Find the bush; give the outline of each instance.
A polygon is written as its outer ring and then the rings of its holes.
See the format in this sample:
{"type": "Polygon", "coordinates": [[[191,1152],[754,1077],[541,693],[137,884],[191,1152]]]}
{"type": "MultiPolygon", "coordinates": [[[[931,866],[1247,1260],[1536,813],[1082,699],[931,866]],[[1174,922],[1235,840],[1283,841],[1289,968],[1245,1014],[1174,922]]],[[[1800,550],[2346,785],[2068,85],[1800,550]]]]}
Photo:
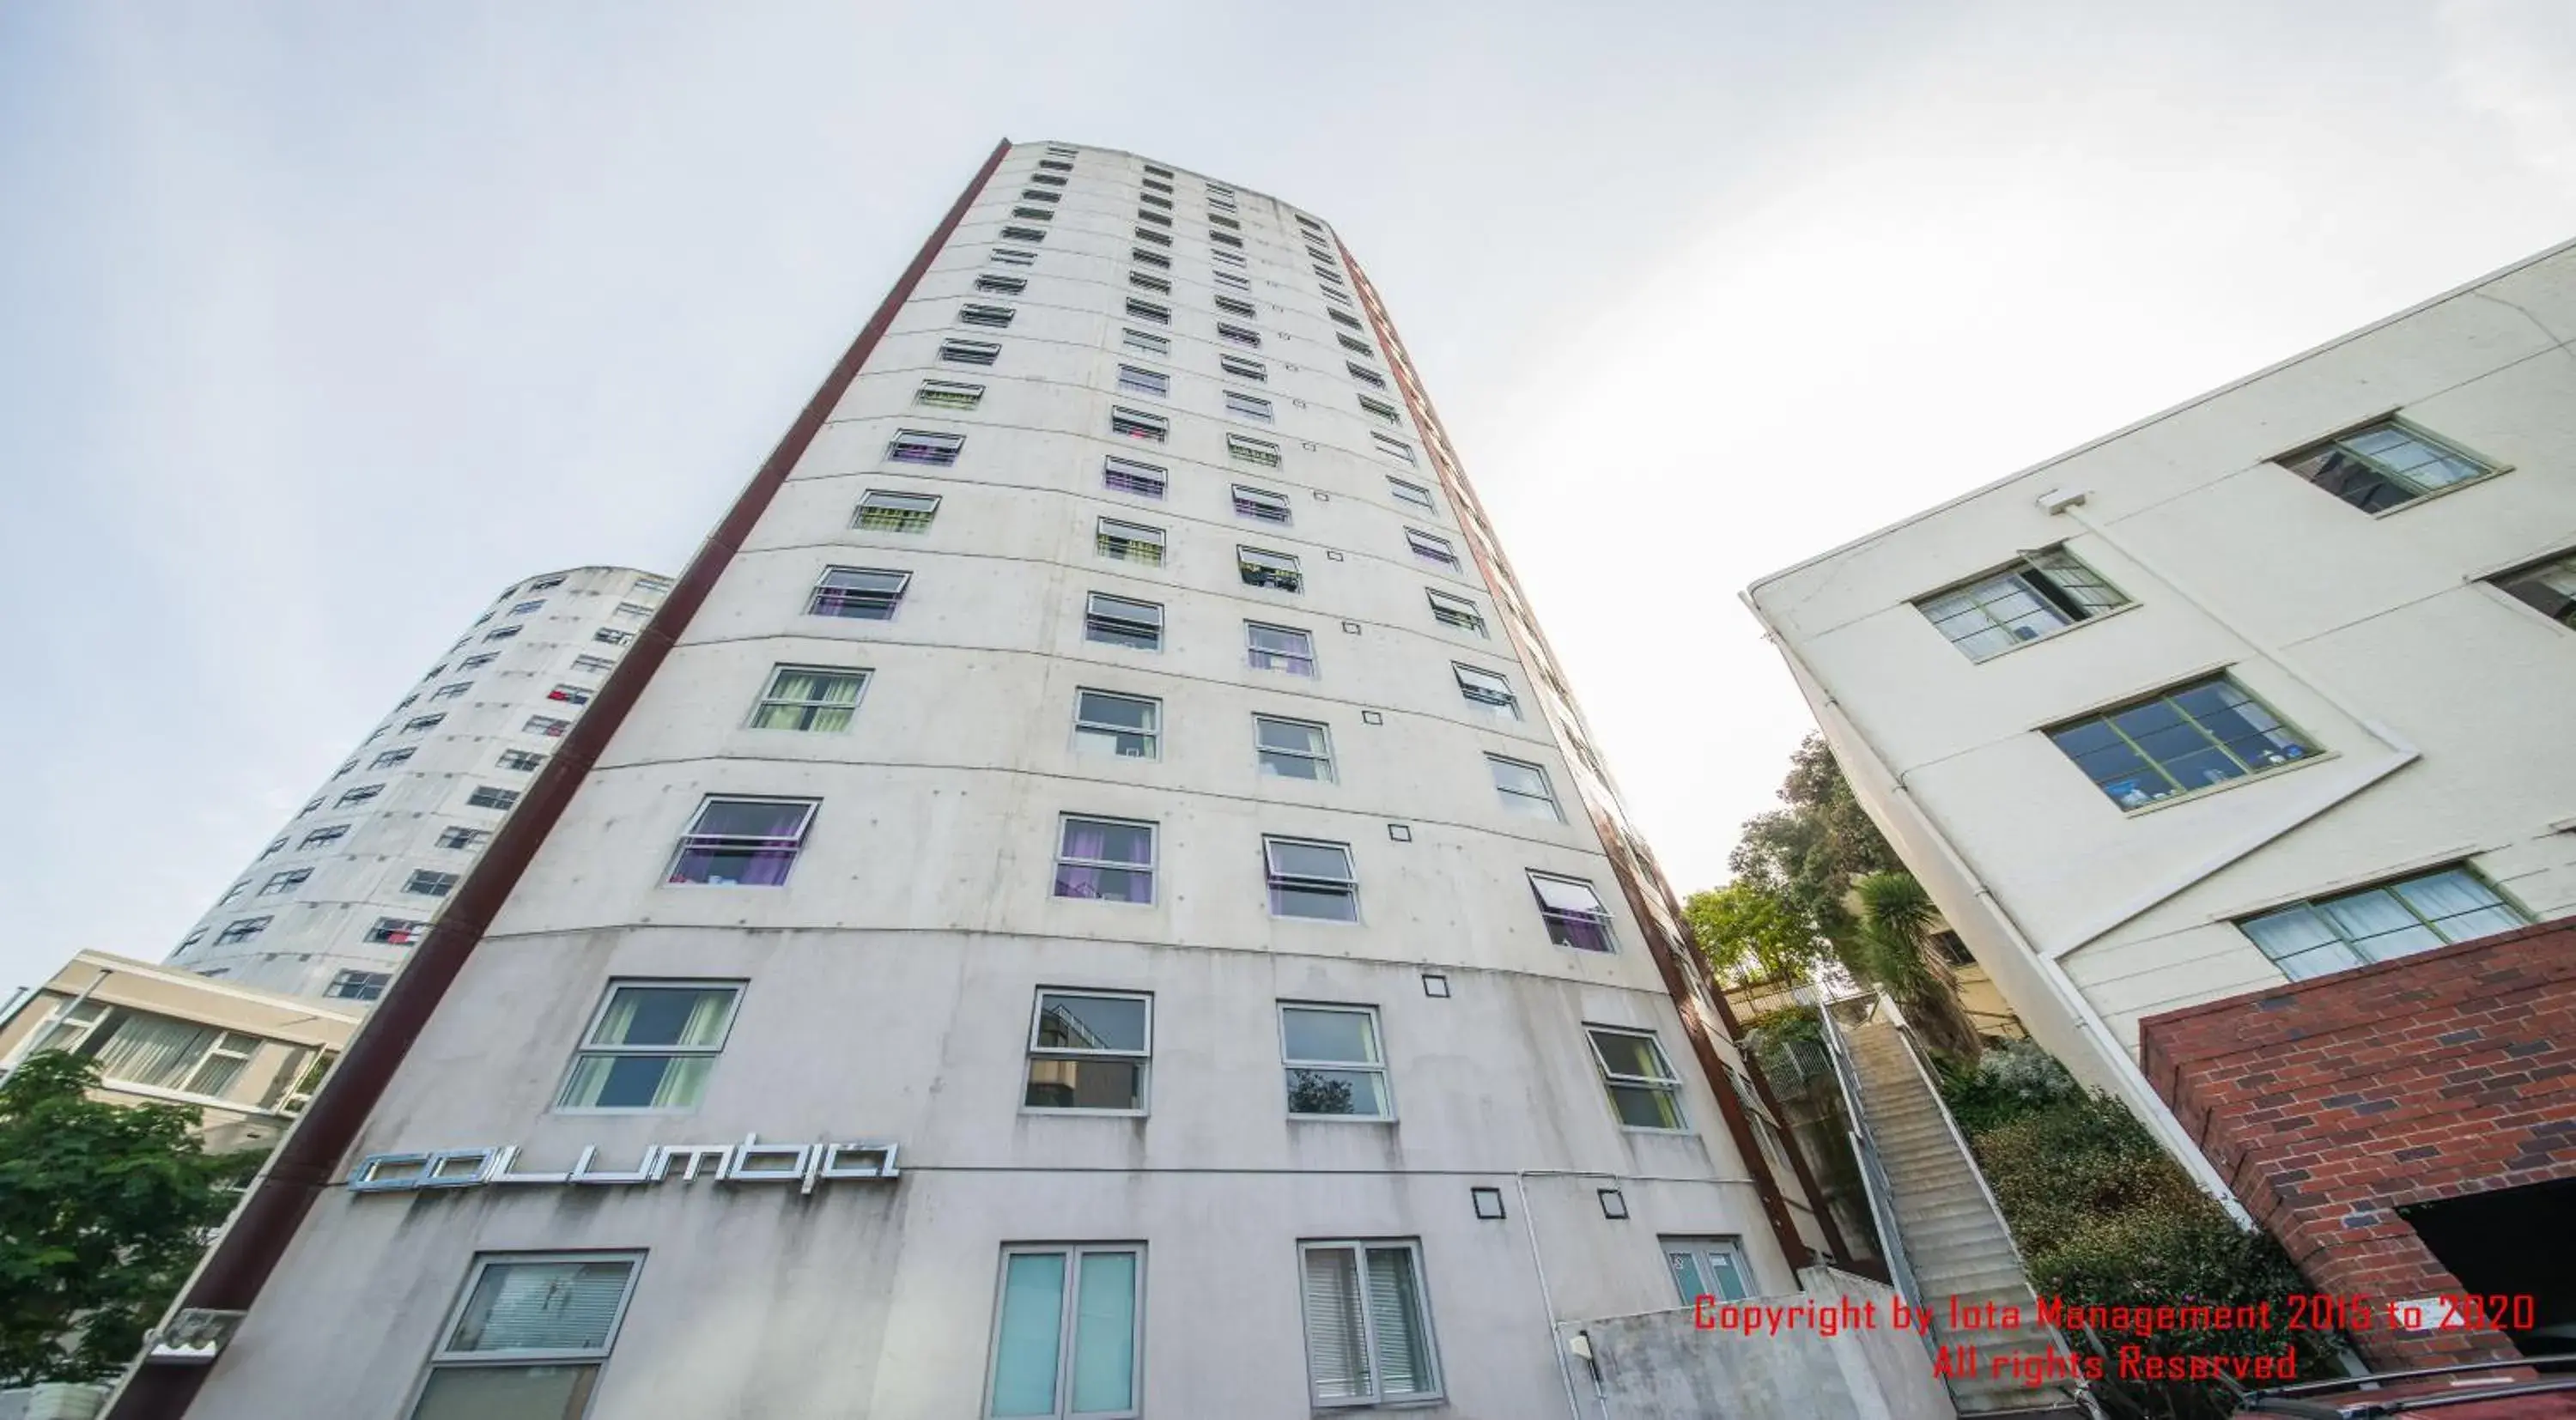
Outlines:
{"type": "Polygon", "coordinates": [[[2082,1096],[2081,1087],[2056,1059],[2032,1043],[2015,1040],[1991,1045],[1972,1066],[1943,1065],[1939,1075],[1942,1098],[1963,1132],[1972,1134],[1997,1127],[2034,1110],[2082,1096]]]}

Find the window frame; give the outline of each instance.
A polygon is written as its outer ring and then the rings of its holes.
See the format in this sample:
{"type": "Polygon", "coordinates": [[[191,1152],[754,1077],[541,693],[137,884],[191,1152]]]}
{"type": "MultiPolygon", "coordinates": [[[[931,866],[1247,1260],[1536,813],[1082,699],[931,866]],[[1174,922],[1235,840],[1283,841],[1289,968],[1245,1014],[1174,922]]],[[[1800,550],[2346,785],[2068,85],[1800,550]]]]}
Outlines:
{"type": "Polygon", "coordinates": [[[1446,1370],[1439,1348],[1428,1279],[1420,1237],[1300,1239],[1297,1245],[1298,1304],[1310,1406],[1317,1410],[1428,1405],[1446,1401],[1446,1370]],[[1368,1393],[1348,1398],[1329,1398],[1320,1394],[1315,1371],[1315,1337],[1310,1324],[1311,1297],[1308,1256],[1316,1251],[1350,1251],[1360,1292],[1361,1343],[1366,1352],[1368,1393]],[[1409,1256],[1417,1314],[1412,1320],[1421,1328],[1421,1356],[1428,1362],[1429,1388],[1390,1396],[1384,1389],[1380,1346],[1374,1309],[1368,1305],[1368,1254],[1371,1249],[1403,1249],[1409,1256]]]}
{"type": "Polygon", "coordinates": [[[743,729],[792,733],[850,733],[875,675],[871,668],[835,667],[790,663],[775,663],[756,698],[743,729]],[[823,676],[857,679],[857,693],[846,703],[784,699],[778,693],[779,681],[790,675],[823,676]],[[837,729],[817,729],[813,722],[816,711],[847,710],[849,721],[837,729]],[[803,722],[792,725],[762,724],[762,718],[772,707],[799,712],[803,722]]]}
{"type": "Polygon", "coordinates": [[[1614,913],[1590,881],[1535,869],[1525,869],[1543,925],[1552,944],[1592,955],[1617,955],[1619,950],[1614,913]],[[1542,881],[1563,886],[1579,887],[1595,904],[1594,911],[1588,914],[1552,906],[1539,886],[1542,881]],[[1575,939],[1574,925],[1586,921],[1599,935],[1602,945],[1595,947],[1582,945],[1575,939]]]}
{"type": "Polygon", "coordinates": [[[1105,757],[1115,760],[1160,761],[1163,735],[1163,701],[1158,697],[1077,685],[1074,711],[1073,740],[1075,754],[1086,757],[1105,757]],[[1141,730],[1104,720],[1087,718],[1087,700],[1096,696],[1148,707],[1147,727],[1141,730]],[[1086,734],[1097,737],[1135,737],[1143,740],[1147,749],[1141,755],[1127,755],[1115,749],[1084,748],[1086,734]]]}
{"type": "Polygon", "coordinates": [[[1151,602],[1114,593],[1092,591],[1086,593],[1083,621],[1085,643],[1108,645],[1124,650],[1144,651],[1158,654],[1163,650],[1168,628],[1167,608],[1164,604],[1151,602]],[[1092,634],[1103,620],[1120,625],[1143,625],[1141,621],[1113,616],[1104,619],[1096,604],[1103,597],[1132,606],[1152,608],[1155,613],[1151,646],[1138,646],[1127,641],[1107,639],[1092,634]]]}
{"type": "Polygon", "coordinates": [[[900,489],[868,488],[855,506],[851,526],[853,530],[912,535],[925,534],[933,526],[943,503],[943,496],[900,489]],[[927,508],[898,506],[890,500],[911,500],[927,503],[927,508]],[[871,514],[885,514],[876,522],[870,522],[871,514]]]}
{"type": "Polygon", "coordinates": [[[1098,555],[1132,565],[1160,567],[1166,565],[1169,547],[1167,529],[1100,515],[1096,519],[1094,547],[1098,555]],[[1111,549],[1113,544],[1151,549],[1151,557],[1135,557],[1111,549]],[[1151,533],[1150,539],[1132,536],[1128,533],[1151,533]],[[1128,530],[1127,533],[1113,533],[1112,528],[1128,530]]]}
{"type": "Polygon", "coordinates": [[[1301,561],[1297,556],[1238,543],[1237,567],[1239,579],[1244,586],[1301,596],[1304,583],[1301,561]]]}
{"type": "Polygon", "coordinates": [[[596,1007],[577,1036],[548,1114],[625,1116],[686,1114],[696,1112],[703,1102],[703,1093],[688,1104],[663,1106],[572,1105],[566,1102],[587,1058],[718,1059],[727,1047],[749,984],[747,977],[610,977],[603,987],[596,1007]],[[623,990],[654,990],[724,991],[728,997],[716,1043],[711,1046],[601,1044],[595,1040],[623,990]]]}
{"type": "Polygon", "coordinates": [[[1313,634],[1307,630],[1247,619],[1244,623],[1246,631],[1247,668],[1259,670],[1273,670],[1310,679],[1319,679],[1319,656],[1315,648],[1313,634]],[[1253,634],[1257,630],[1302,638],[1307,651],[1302,658],[1254,645],[1253,634]],[[1260,657],[1293,662],[1303,659],[1304,669],[1265,663],[1260,657]]]}
{"type": "Polygon", "coordinates": [[[447,898],[461,883],[462,874],[427,868],[414,868],[404,882],[401,891],[408,893],[442,899],[447,898]]]}
{"type": "Polygon", "coordinates": [[[1257,486],[1237,483],[1230,485],[1229,499],[1231,510],[1236,517],[1278,527],[1292,526],[1294,521],[1294,503],[1285,494],[1257,486]]]}
{"type": "Polygon", "coordinates": [[[1471,632],[1481,639],[1491,639],[1485,616],[1472,600],[1434,588],[1426,588],[1426,598],[1435,623],[1448,628],[1471,632]]]}
{"type": "Polygon", "coordinates": [[[1488,752],[1484,756],[1489,766],[1489,777],[1505,811],[1517,817],[1542,818],[1561,824],[1566,822],[1561,801],[1555,796],[1552,778],[1543,764],[1488,752]],[[1538,778],[1543,792],[1535,796],[1519,790],[1505,788],[1495,770],[1505,766],[1528,770],[1538,778]],[[1544,816],[1518,803],[1545,803],[1548,811],[1544,816]]]}
{"type": "Polygon", "coordinates": [[[904,570],[831,564],[825,567],[810,590],[804,610],[806,616],[827,617],[835,620],[884,622],[894,620],[908,594],[912,573],[904,570]],[[891,593],[861,588],[835,587],[826,585],[834,575],[843,573],[897,578],[896,584],[891,593]],[[878,604],[875,600],[853,600],[854,596],[883,599],[883,615],[857,614],[824,608],[824,599],[830,594],[839,594],[835,605],[872,607],[878,604]]]}
{"type": "Polygon", "coordinates": [[[1683,1097],[1683,1082],[1660,1042],[1659,1032],[1649,1029],[1586,1022],[1582,1026],[1614,1120],[1620,1129],[1653,1134],[1693,1134],[1683,1097]],[[1666,1073],[1660,1077],[1627,1075],[1612,1070],[1601,1048],[1600,1036],[1606,1035],[1644,1040],[1652,1050],[1654,1060],[1666,1073]],[[1620,1111],[1614,1087],[1644,1089],[1661,1094],[1667,1100],[1676,1123],[1670,1126],[1631,1124],[1620,1111]]]}
{"type": "Polygon", "coordinates": [[[1256,770],[1260,778],[1327,784],[1338,784],[1337,757],[1332,743],[1330,727],[1327,722],[1253,712],[1256,770]],[[1273,723],[1315,731],[1322,747],[1318,752],[1291,750],[1267,744],[1262,737],[1262,726],[1273,723]],[[1283,774],[1269,768],[1264,756],[1273,753],[1310,762],[1320,768],[1320,773],[1310,776],[1283,774]]]}
{"type": "Polygon", "coordinates": [[[2465,857],[2356,885],[2283,902],[2230,919],[2230,924],[2261,953],[2266,961],[2293,983],[2404,959],[2488,935],[2452,936],[2443,924],[2470,915],[2502,910],[2520,920],[2513,926],[2494,929],[2507,932],[2541,920],[2465,857]],[[2328,909],[2331,905],[2380,895],[2406,912],[2415,927],[2443,940],[2384,956],[2370,955],[2363,943],[2390,933],[2375,933],[2359,939],[2347,934],[2342,923],[2328,909]],[[2474,910],[2438,918],[2430,916],[2399,889],[2455,874],[2465,877],[2493,901],[2474,910]],[[2253,925],[2302,914],[2329,932],[2329,938],[2280,957],[2252,929],[2253,925]],[[2294,972],[2289,962],[2299,957],[2320,954],[2334,948],[2355,960],[2316,971],[2294,972]]]}
{"type": "Polygon", "coordinates": [[[981,384],[932,378],[924,378],[916,388],[913,401],[915,405],[940,408],[970,410],[978,407],[988,388],[981,384]]]}
{"type": "Polygon", "coordinates": [[[882,457],[884,462],[929,467],[953,467],[961,456],[966,437],[952,432],[906,428],[897,430],[887,443],[882,457]]]}
{"type": "Polygon", "coordinates": [[[545,1368],[588,1368],[591,1381],[578,1391],[585,1414],[590,1407],[600,1374],[608,1363],[635,1293],[647,1253],[639,1248],[614,1250],[533,1252],[498,1251],[476,1252],[451,1306],[446,1312],[402,1415],[415,1418],[439,1370],[525,1370],[545,1368]],[[486,1274],[497,1266],[623,1262],[627,1267],[625,1280],[600,1347],[501,1351],[454,1351],[451,1344],[486,1274]]]}
{"type": "Polygon", "coordinates": [[[1356,856],[1349,843],[1278,834],[1261,835],[1264,870],[1265,902],[1268,914],[1272,919],[1356,925],[1362,924],[1356,856]],[[1336,851],[1344,861],[1347,877],[1337,878],[1282,870],[1273,850],[1281,846],[1336,851]],[[1348,903],[1349,916],[1322,916],[1280,911],[1280,893],[1283,888],[1338,897],[1348,903]]]}
{"type": "Polygon", "coordinates": [[[1286,1116],[1290,1120],[1376,1124],[1392,1124],[1399,1121],[1398,1107],[1392,1093],[1391,1073],[1380,1010],[1375,1006],[1286,999],[1275,1002],[1280,1039],[1281,1062],[1288,1090],[1286,1116]],[[1349,1062],[1296,1057],[1289,1054],[1288,1015],[1297,1011],[1319,1014],[1355,1015],[1367,1020],[1370,1042],[1376,1057],[1373,1062],[1349,1062]],[[1378,1096],[1384,1106],[1381,1112],[1372,1114],[1301,1113],[1294,1109],[1294,1075],[1299,1069],[1376,1075],[1378,1096]]]}
{"type": "Polygon", "coordinates": [[[1168,399],[1170,391],[1170,373],[1121,362],[1117,367],[1115,390],[1120,393],[1168,399]]]}
{"type": "Polygon", "coordinates": [[[1056,1374],[1053,1387],[1054,1409],[1036,1420],[1138,1420],[1146,1388],[1143,1355],[1146,1309],[1147,1244],[1143,1242],[1004,1243],[994,1289],[993,1317],[988,1338],[987,1377],[977,1415],[989,1420],[996,1416],[994,1392],[1002,1364],[1002,1330],[1008,1298],[1011,1260],[1019,1256],[1059,1256],[1064,1259],[1063,1288],[1057,1299],[1056,1374]],[[1080,1343],[1080,1288],[1085,1259],[1095,1254],[1121,1254],[1133,1257],[1133,1291],[1128,1312],[1130,1336],[1128,1372],[1131,1406],[1118,1410],[1074,1410],[1073,1373],[1080,1343]]]}
{"type": "Polygon", "coordinates": [[[1155,821],[1123,818],[1115,816],[1061,811],[1057,817],[1056,847],[1050,853],[1051,874],[1049,895],[1051,899],[1147,909],[1160,907],[1160,824],[1155,821]],[[1103,859],[1067,858],[1065,845],[1070,826],[1077,822],[1096,823],[1145,831],[1149,857],[1141,864],[1103,859]],[[1069,867],[1143,874],[1147,895],[1142,899],[1087,897],[1055,891],[1056,876],[1069,867]]]}
{"type": "Polygon", "coordinates": [[[1025,1036],[1020,1113],[1078,1117],[1149,1117],[1151,1113],[1156,1015],[1154,993],[1121,989],[1039,985],[1034,990],[1031,1022],[1025,1036]],[[1030,1105],[1027,1101],[1032,1066],[1043,1060],[1127,1060],[1136,1064],[1136,1106],[1128,1108],[1101,1108],[1030,1105]],[[1050,996],[1139,1002],[1143,1006],[1144,1020],[1143,1042],[1139,1049],[1122,1049],[1046,1046],[1039,1039],[1046,1017],[1046,1001],[1050,996]]]}
{"type": "Polygon", "coordinates": [[[2576,584],[2576,548],[2567,548],[2552,554],[2520,563],[2480,579],[2483,584],[2563,629],[2576,630],[2576,592],[2561,593],[2538,580],[2555,569],[2564,567],[2572,584],[2576,584]],[[2533,585],[2562,603],[2554,610],[2534,597],[2516,589],[2517,585],[2533,585]]]}
{"type": "Polygon", "coordinates": [[[1224,435],[1229,458],[1258,467],[1278,468],[1283,466],[1284,454],[1277,443],[1229,431],[1224,435]]]}
{"type": "Polygon", "coordinates": [[[1415,560],[1442,566],[1454,573],[1463,573],[1463,566],[1455,547],[1448,539],[1409,526],[1404,529],[1409,549],[1415,560]],[[1424,545],[1433,544],[1437,550],[1424,545]]]}
{"type": "Polygon", "coordinates": [[[987,369],[996,365],[1003,348],[1001,342],[966,339],[945,339],[938,345],[936,358],[942,362],[987,369]]]}
{"type": "Polygon", "coordinates": [[[1116,455],[1105,455],[1102,469],[1103,487],[1110,491],[1160,501],[1167,497],[1171,471],[1166,467],[1116,455]],[[1149,481],[1154,485],[1150,491],[1137,485],[1149,481]]]}
{"type": "Polygon", "coordinates": [[[2125,815],[2145,812],[2173,802],[2237,786],[2329,757],[2333,754],[2307,732],[2237,680],[2230,670],[2221,669],[2043,726],[2039,732],[2100,793],[2125,815]],[[2214,748],[2243,769],[2242,773],[2194,786],[2186,786],[2165,763],[2146,754],[2135,738],[2112,722],[2114,717],[2161,701],[2167,703],[2214,748]],[[2282,733],[2294,741],[2273,763],[2250,765],[2175,698],[2213,684],[2229,687],[2273,721],[2276,729],[2262,733],[2282,733]],[[2097,722],[2114,734],[2135,758],[2172,786],[2174,791],[2132,803],[2112,794],[2108,783],[2094,778],[2086,766],[2057,736],[2097,722]]]}
{"type": "Polygon", "coordinates": [[[705,794],[691,815],[666,860],[659,886],[682,888],[786,887],[802,857],[821,806],[822,799],[748,794],[705,794]],[[714,882],[677,877],[683,860],[700,839],[709,839],[708,848],[739,842],[773,846],[784,841],[789,855],[786,867],[775,883],[714,882]],[[785,804],[801,805],[805,809],[793,835],[755,839],[747,835],[703,834],[698,827],[714,805],[736,803],[785,804]]]}
{"type": "Polygon", "coordinates": [[[1910,605],[1970,662],[1980,664],[2028,645],[2037,644],[2136,606],[2135,600],[2090,565],[2058,544],[2017,554],[2012,561],[1911,599],[1910,605]],[[2026,637],[2018,635],[2012,622],[1996,614],[1994,606],[2017,591],[2059,619],[2055,626],[2026,637]],[[2099,606],[2089,604],[2079,593],[2087,589],[2079,581],[2072,586],[2057,579],[2070,574],[2090,581],[2093,587],[2115,599],[2099,606]],[[1994,631],[2013,637],[2010,643],[1981,653],[1970,649],[1968,642],[1994,631]],[[1932,604],[1955,597],[1969,598],[1967,607],[1936,618],[1932,604]],[[1965,636],[1952,635],[1953,625],[1973,613],[1983,617],[1983,624],[1970,627],[1965,636]],[[1987,594],[1982,590],[1998,582],[2011,584],[1987,594]]]}
{"type": "Polygon", "coordinates": [[[2395,410],[2267,459],[2315,488],[2372,517],[2384,516],[2511,471],[2510,465],[2500,463],[2412,422],[2395,410]],[[2478,471],[2447,483],[2426,485],[2348,442],[2385,429],[2428,448],[2438,457],[2457,459],[2478,471]],[[2302,470],[2301,462],[2338,454],[2359,464],[2384,487],[2405,493],[2398,501],[2373,507],[2367,498],[2358,501],[2317,481],[2324,468],[2302,470]]]}
{"type": "Polygon", "coordinates": [[[1709,1296],[1720,1302],[1741,1301],[1760,1295],[1750,1264],[1749,1254],[1740,1235],[1659,1235],[1657,1242],[1666,1259],[1667,1269],[1679,1292],[1681,1277],[1674,1260],[1677,1253],[1688,1256],[1703,1282],[1710,1280],[1706,1263],[1711,1257],[1726,1257],[1742,1291],[1734,1297],[1704,1292],[1682,1298],[1680,1305],[1694,1309],[1698,1296],[1709,1296]]]}

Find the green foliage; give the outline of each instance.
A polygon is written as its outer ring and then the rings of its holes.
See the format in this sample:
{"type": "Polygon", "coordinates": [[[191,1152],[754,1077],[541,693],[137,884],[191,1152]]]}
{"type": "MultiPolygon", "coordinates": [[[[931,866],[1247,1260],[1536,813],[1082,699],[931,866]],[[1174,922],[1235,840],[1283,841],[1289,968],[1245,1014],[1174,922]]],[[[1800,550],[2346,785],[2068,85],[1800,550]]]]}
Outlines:
{"type": "Polygon", "coordinates": [[[89,1098],[99,1079],[93,1063],[50,1050],[30,1057],[0,1087],[0,1386],[110,1377],[131,1358],[197,1260],[207,1231],[227,1216],[239,1183],[257,1167],[258,1155],[207,1156],[193,1134],[194,1112],[171,1106],[120,1107],[89,1098]]]}
{"type": "Polygon", "coordinates": [[[1945,1104],[1961,1129],[1971,1135],[1983,1133],[2043,1106],[2081,1097],[2081,1088],[2054,1058],[2028,1041],[2005,1041],[1989,1047],[1973,1065],[1945,1065],[1938,1080],[1945,1104]]]}
{"type": "Polygon", "coordinates": [[[1810,734],[1794,753],[1779,795],[1786,806],[1748,819],[1728,864],[1737,881],[1773,894],[1814,935],[1841,946],[1857,925],[1842,902],[1855,879],[1873,873],[1902,871],[1904,865],[1865,815],[1821,735],[1810,734]]]}
{"type": "Polygon", "coordinates": [[[1729,980],[1796,980],[1804,977],[1809,967],[1830,957],[1829,946],[1810,922],[1784,896],[1751,882],[1741,881],[1690,895],[1684,910],[1696,938],[1716,973],[1729,980]]]}
{"type": "Polygon", "coordinates": [[[1740,1039],[1760,1065],[1764,1078],[1785,1096],[1802,1087],[1806,1080],[1827,1076],[1831,1072],[1818,1011],[1810,1006],[1787,1006],[1745,1020],[1740,1039]]]}

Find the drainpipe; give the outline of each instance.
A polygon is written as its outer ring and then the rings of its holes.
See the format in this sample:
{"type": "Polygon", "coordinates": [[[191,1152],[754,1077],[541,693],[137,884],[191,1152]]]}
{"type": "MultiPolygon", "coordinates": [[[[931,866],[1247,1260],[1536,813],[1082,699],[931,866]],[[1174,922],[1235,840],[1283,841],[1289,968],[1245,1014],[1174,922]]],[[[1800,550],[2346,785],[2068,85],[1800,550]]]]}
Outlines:
{"type": "MultiPolygon", "coordinates": [[[[1557,1365],[1572,1420],[1585,1420],[1567,1356],[1567,1346],[1558,1334],[1552,1298],[1526,1184],[1530,1177],[1607,1177],[1617,1182],[1617,1175],[1560,1170],[1519,1170],[1513,1174],[1521,1219],[1530,1250],[1546,1323],[1550,1333],[1550,1347],[1557,1365]]],[[[1608,1417],[1605,1404],[1604,1420],[1608,1417]]]]}

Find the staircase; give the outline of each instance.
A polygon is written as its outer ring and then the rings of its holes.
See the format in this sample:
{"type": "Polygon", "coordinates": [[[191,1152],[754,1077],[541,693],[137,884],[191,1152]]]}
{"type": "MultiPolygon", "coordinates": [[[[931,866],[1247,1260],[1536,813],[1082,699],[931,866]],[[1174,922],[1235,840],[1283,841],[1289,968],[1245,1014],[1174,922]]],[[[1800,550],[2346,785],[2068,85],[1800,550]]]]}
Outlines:
{"type": "Polygon", "coordinates": [[[1883,1005],[1857,1025],[1846,1012],[1859,1003],[1846,1003],[1834,1012],[1857,1088],[1856,1111],[1886,1191],[1881,1227],[1891,1215],[1898,1237],[1891,1246],[1911,1274],[1912,1290],[1933,1313],[1932,1340],[1953,1354],[1974,1347],[1978,1375],[1946,1378],[1953,1404],[1961,1417],[2011,1416],[2021,1420],[2083,1417],[2074,1385],[2061,1379],[2034,1389],[2012,1374],[2012,1360],[2027,1357],[2035,1375],[2042,1357],[2056,1355],[2063,1375],[2064,1342],[2036,1319],[2035,1297],[2008,1231],[1899,1025],[1883,1005]],[[1982,1312],[1988,1303],[2020,1309],[2020,1326],[1953,1325],[1952,1298],[1963,1312],[1982,1312]]]}

